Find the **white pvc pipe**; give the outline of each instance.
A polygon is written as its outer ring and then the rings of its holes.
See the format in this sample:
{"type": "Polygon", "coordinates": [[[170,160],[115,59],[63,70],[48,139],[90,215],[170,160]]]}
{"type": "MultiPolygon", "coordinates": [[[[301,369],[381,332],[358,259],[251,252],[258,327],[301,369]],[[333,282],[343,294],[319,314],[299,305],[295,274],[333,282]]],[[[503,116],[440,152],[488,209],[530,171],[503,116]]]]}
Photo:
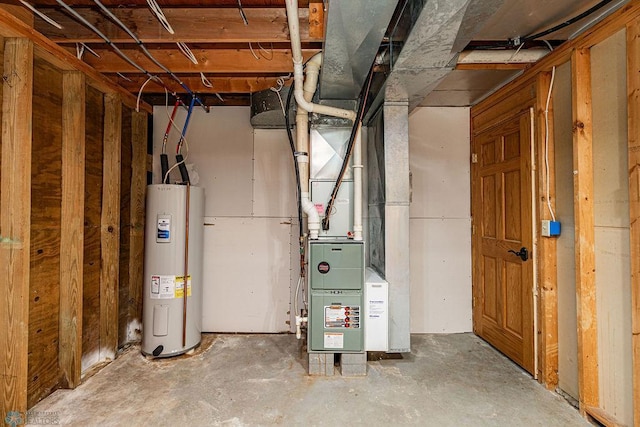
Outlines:
{"type": "Polygon", "coordinates": [[[362,143],[361,138],[362,128],[361,124],[359,124],[354,143],[353,152],[354,198],[353,202],[354,204],[353,218],[354,230],[354,241],[363,241],[363,228],[362,223],[363,219],[362,214],[362,171],[363,167],[362,162],[362,143]]]}
{"type": "Polygon", "coordinates": [[[303,109],[310,113],[314,112],[319,114],[348,119],[355,122],[356,115],[355,111],[348,110],[322,105],[312,103],[304,98],[303,77],[303,60],[300,37],[299,27],[298,4],[298,0],[286,0],[286,7],[294,67],[294,94],[298,107],[303,109]]]}
{"type": "Polygon", "coordinates": [[[300,174],[301,206],[307,217],[307,224],[309,232],[309,238],[313,240],[318,239],[320,227],[319,215],[314,204],[310,201],[309,184],[309,147],[308,114],[312,112],[355,121],[356,112],[333,107],[315,104],[311,102],[317,86],[319,71],[322,64],[322,54],[317,54],[307,62],[307,78],[305,82],[303,72],[303,60],[300,37],[299,27],[298,4],[297,0],[286,0],[287,17],[291,42],[294,71],[294,94],[298,108],[296,119],[296,148],[298,153],[306,153],[297,155],[300,174]]]}

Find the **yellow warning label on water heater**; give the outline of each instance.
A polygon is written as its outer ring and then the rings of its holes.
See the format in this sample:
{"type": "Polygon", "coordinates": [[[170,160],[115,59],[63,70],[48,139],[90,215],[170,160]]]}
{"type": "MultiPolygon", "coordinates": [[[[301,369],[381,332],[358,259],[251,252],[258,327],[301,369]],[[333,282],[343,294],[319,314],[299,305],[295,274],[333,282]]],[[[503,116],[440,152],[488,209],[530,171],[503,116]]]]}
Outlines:
{"type": "MultiPolygon", "coordinates": [[[[175,279],[175,298],[183,298],[184,294],[183,295],[184,283],[184,276],[176,276],[175,279]]],[[[188,276],[187,285],[187,295],[189,298],[192,294],[191,281],[191,276],[188,276]]]]}

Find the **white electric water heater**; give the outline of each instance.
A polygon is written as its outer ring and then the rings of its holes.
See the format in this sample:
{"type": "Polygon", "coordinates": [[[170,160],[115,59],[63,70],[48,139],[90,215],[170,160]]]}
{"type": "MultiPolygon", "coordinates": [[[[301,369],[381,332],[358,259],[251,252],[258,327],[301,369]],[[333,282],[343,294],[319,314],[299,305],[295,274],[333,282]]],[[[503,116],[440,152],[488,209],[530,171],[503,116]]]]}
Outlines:
{"type": "Polygon", "coordinates": [[[147,201],[143,301],[143,329],[142,350],[143,354],[156,357],[165,357],[179,355],[196,347],[201,342],[202,318],[202,278],[204,215],[204,189],[194,186],[167,184],[159,184],[147,186],[147,201]]]}

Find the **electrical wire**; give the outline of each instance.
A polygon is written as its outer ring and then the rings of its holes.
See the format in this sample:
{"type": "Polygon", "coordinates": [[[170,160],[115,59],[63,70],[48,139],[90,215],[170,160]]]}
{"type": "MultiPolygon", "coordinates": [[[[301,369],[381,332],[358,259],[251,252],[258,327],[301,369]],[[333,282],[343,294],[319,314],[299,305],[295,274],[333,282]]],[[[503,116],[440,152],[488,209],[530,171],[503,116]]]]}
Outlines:
{"type": "Polygon", "coordinates": [[[238,0],[238,7],[241,18],[245,26],[248,26],[249,24],[242,5],[241,0],[238,0]]]}
{"type": "Polygon", "coordinates": [[[595,12],[603,7],[609,3],[614,0],[604,0],[590,8],[582,13],[549,29],[543,31],[523,38],[522,41],[534,40],[538,39],[552,33],[556,32],[577,22],[595,12]]]}
{"type": "Polygon", "coordinates": [[[144,82],[139,90],[137,98],[136,107],[136,112],[139,112],[139,106],[141,99],[143,91],[147,84],[152,81],[155,81],[159,83],[164,86],[164,85],[160,78],[156,76],[152,75],[151,74],[145,82],[144,82]]]}
{"type": "Polygon", "coordinates": [[[62,0],[56,0],[56,2],[71,14],[75,18],[84,25],[91,29],[93,31],[101,38],[123,59],[132,66],[149,77],[152,75],[132,60],[114,44],[99,30],[88,21],[79,14],[62,0]]]}
{"type": "Polygon", "coordinates": [[[300,247],[300,252],[304,251],[303,241],[304,237],[303,216],[301,196],[300,175],[299,165],[297,161],[297,156],[298,154],[296,150],[291,128],[290,114],[291,108],[291,103],[294,91],[293,88],[289,88],[286,104],[285,112],[285,125],[291,151],[294,167],[296,182],[298,215],[300,247]]]}
{"type": "Polygon", "coordinates": [[[352,153],[355,140],[358,129],[363,118],[370,88],[374,73],[374,64],[372,64],[367,78],[367,83],[363,88],[360,95],[360,101],[357,112],[356,120],[354,120],[347,149],[341,169],[337,180],[332,192],[325,211],[325,215],[322,221],[323,230],[328,230],[329,228],[330,215],[335,211],[333,210],[336,198],[345,174],[352,153]]]}
{"type": "MultiPolygon", "coordinates": [[[[171,114],[169,117],[169,120],[165,133],[163,137],[162,148],[162,154],[166,154],[166,147],[168,139],[169,134],[177,112],[178,108],[180,104],[180,99],[178,98],[177,97],[171,114]]],[[[167,104],[166,107],[168,111],[168,97],[166,100],[167,104]]]]}
{"type": "Polygon", "coordinates": [[[182,161],[178,162],[175,164],[168,170],[163,179],[163,182],[166,182],[167,179],[175,168],[178,168],[181,164],[185,164],[186,166],[186,162],[189,156],[189,145],[186,136],[183,140],[185,148],[185,153],[186,153],[182,161]]]}
{"type": "Polygon", "coordinates": [[[181,52],[190,60],[193,64],[198,65],[198,60],[188,46],[183,42],[176,42],[176,44],[181,52]]]}
{"type": "Polygon", "coordinates": [[[269,89],[274,92],[278,97],[281,107],[284,116],[286,116],[286,112],[284,104],[280,93],[284,86],[285,82],[285,80],[287,80],[291,78],[291,74],[290,73],[286,76],[281,76],[276,80],[277,86],[277,87],[273,86],[269,89]]]}
{"type": "Polygon", "coordinates": [[[38,10],[33,6],[27,2],[23,0],[19,0],[21,4],[28,8],[30,11],[34,13],[46,22],[51,25],[60,30],[64,29],[63,28],[60,24],[40,11],[38,10]]]}
{"type": "Polygon", "coordinates": [[[249,48],[252,54],[256,60],[259,60],[260,58],[255,52],[252,46],[252,43],[250,42],[248,42],[249,46],[249,48]]]}
{"type": "Polygon", "coordinates": [[[170,34],[175,34],[174,30],[168,21],[162,10],[155,0],[147,0],[147,3],[150,9],[155,15],[160,23],[170,34]]]}
{"type": "MultiPolygon", "coordinates": [[[[141,40],[116,16],[98,0],[93,0],[105,14],[108,17],[125,31],[136,43],[143,52],[154,64],[160,68],[179,84],[191,97],[196,99],[196,102],[205,109],[209,113],[209,107],[204,105],[203,103],[179,77],[155,58],[149,51],[141,40]]],[[[151,74],[136,64],[115,46],[109,39],[90,23],[61,0],[55,0],[71,13],[78,20],[98,34],[108,45],[117,50],[116,52],[128,62],[136,67],[140,71],[151,77],[151,74]]]]}
{"type": "Polygon", "coordinates": [[[128,82],[132,82],[133,80],[123,74],[119,72],[118,72],[115,74],[124,80],[128,82]]]}
{"type": "Polygon", "coordinates": [[[203,72],[200,72],[200,75],[202,83],[205,87],[209,88],[213,88],[213,85],[209,79],[205,76],[203,72]]]}
{"type": "Polygon", "coordinates": [[[76,43],[76,49],[77,57],[78,59],[82,59],[83,53],[84,55],[85,50],[92,54],[93,55],[98,58],[100,58],[100,55],[84,43],[76,43]]]}
{"type": "Polygon", "coordinates": [[[548,209],[554,223],[556,220],[555,214],[553,210],[550,198],[550,176],[549,153],[549,141],[550,137],[549,122],[549,109],[555,78],[556,68],[555,65],[552,69],[551,79],[548,92],[544,114],[545,122],[545,173],[546,193],[545,195],[548,209]]]}
{"type": "Polygon", "coordinates": [[[270,51],[267,50],[262,46],[260,42],[257,42],[258,46],[260,50],[259,53],[261,57],[268,61],[272,61],[274,56],[273,43],[270,44],[270,51]],[[265,56],[264,52],[265,53],[270,55],[269,56],[265,56]]]}

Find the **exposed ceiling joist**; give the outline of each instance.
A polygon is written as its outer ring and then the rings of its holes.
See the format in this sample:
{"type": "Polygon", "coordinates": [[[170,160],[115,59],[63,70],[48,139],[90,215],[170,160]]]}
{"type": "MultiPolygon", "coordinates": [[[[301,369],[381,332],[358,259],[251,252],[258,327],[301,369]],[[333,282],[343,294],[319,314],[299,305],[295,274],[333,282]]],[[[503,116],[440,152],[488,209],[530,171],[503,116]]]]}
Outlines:
{"type": "MultiPolygon", "coordinates": [[[[192,43],[208,43],[289,42],[286,13],[284,9],[265,8],[249,9],[244,11],[250,25],[244,25],[238,10],[214,8],[203,9],[185,8],[164,8],[163,12],[176,34],[168,33],[148,9],[130,9],[112,8],[112,12],[145,43],[163,43],[181,41],[192,43]]],[[[61,25],[64,29],[60,30],[40,20],[36,20],[36,29],[55,42],[64,43],[72,42],[97,43],[104,41],[88,28],[78,22],[67,14],[55,9],[41,9],[41,11],[61,25]]],[[[134,40],[99,11],[87,8],[74,9],[94,26],[106,35],[113,43],[135,43],[134,40]]],[[[322,36],[309,37],[309,9],[300,9],[301,42],[322,42],[322,36]]]]}
{"type": "MultiPolygon", "coordinates": [[[[164,5],[169,3],[173,7],[199,7],[204,8],[215,7],[238,8],[238,0],[216,0],[212,1],[186,0],[171,0],[170,2],[166,1],[159,1],[160,6],[164,7],[164,5]]],[[[136,8],[134,7],[144,8],[148,7],[147,0],[103,0],[100,2],[109,7],[136,8]]],[[[285,0],[242,0],[242,4],[243,8],[268,7],[285,8],[285,0]]],[[[64,2],[74,7],[89,6],[93,6],[96,4],[91,0],[69,0],[64,2]]],[[[56,0],[35,0],[30,2],[38,7],[53,6],[57,6],[56,0]]],[[[310,0],[299,0],[299,6],[304,7],[308,6],[310,0]]]]}
{"type": "MultiPolygon", "coordinates": [[[[175,47],[170,49],[149,49],[152,55],[163,65],[175,73],[251,73],[255,74],[274,73],[282,73],[286,74],[293,71],[293,65],[291,51],[287,49],[261,50],[255,47],[252,52],[249,48],[241,49],[191,49],[199,64],[193,63],[175,47]]],[[[100,57],[85,53],[83,60],[101,73],[135,73],[139,71],[111,50],[106,49],[93,49],[100,57]]],[[[150,60],[143,52],[134,47],[120,49],[132,60],[147,71],[153,74],[161,74],[165,72],[150,60]]],[[[315,50],[303,50],[303,56],[306,60],[319,51],[315,50]]]]}
{"type": "MultiPolygon", "coordinates": [[[[205,93],[231,94],[248,93],[253,93],[268,89],[272,87],[278,87],[278,77],[228,77],[230,76],[218,77],[206,76],[212,87],[210,88],[203,83],[201,77],[199,76],[182,76],[182,81],[196,93],[200,94],[205,93]]],[[[132,92],[137,92],[146,81],[146,77],[124,75],[125,78],[115,75],[108,75],[116,82],[126,89],[132,92]]],[[[158,93],[164,91],[163,87],[152,81],[144,87],[143,93],[158,93]]],[[[161,77],[163,81],[170,91],[182,92],[180,85],[172,79],[161,77]]]]}

